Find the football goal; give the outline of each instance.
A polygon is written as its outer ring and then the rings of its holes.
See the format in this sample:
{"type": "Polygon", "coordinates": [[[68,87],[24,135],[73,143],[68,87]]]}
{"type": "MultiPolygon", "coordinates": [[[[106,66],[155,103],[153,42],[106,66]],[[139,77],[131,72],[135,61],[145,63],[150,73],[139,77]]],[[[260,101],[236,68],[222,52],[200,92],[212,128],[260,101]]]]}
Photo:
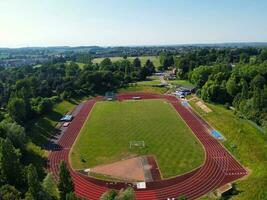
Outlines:
{"type": "Polygon", "coordinates": [[[145,146],[145,142],[143,141],[130,141],[129,145],[130,149],[133,148],[144,148],[145,146]]]}

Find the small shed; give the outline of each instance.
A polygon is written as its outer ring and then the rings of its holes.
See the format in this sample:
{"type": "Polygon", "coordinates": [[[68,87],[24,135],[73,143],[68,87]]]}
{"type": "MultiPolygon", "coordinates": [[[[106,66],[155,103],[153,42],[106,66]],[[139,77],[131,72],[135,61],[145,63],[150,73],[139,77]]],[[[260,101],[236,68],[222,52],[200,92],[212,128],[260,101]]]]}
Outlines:
{"type": "Polygon", "coordinates": [[[107,101],[111,101],[116,100],[116,95],[113,91],[109,91],[105,93],[105,98],[107,101]]]}
{"type": "Polygon", "coordinates": [[[146,189],[146,182],[138,182],[136,183],[137,189],[146,189]]]}

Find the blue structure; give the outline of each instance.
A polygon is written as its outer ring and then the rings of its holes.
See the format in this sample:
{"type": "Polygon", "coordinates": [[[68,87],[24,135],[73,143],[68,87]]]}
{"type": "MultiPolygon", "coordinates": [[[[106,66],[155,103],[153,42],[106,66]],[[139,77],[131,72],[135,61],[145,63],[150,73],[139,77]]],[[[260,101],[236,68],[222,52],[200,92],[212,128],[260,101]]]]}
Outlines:
{"type": "Polygon", "coordinates": [[[223,138],[220,133],[221,132],[219,132],[216,130],[212,130],[211,133],[213,137],[216,137],[214,138],[221,140],[219,139],[223,139],[223,138]]]}
{"type": "Polygon", "coordinates": [[[60,121],[64,121],[69,122],[73,119],[73,116],[71,115],[67,115],[63,116],[60,120],[60,121]]]}
{"type": "Polygon", "coordinates": [[[189,105],[187,101],[182,101],[182,103],[181,103],[184,107],[188,107],[189,105]]]}

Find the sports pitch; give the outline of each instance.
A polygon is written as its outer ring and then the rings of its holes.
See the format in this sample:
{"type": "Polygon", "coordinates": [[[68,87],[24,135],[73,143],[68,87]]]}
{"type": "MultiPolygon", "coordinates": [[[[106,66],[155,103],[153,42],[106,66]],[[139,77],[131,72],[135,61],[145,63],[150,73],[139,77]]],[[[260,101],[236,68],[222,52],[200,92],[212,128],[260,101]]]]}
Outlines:
{"type": "Polygon", "coordinates": [[[154,155],[156,159],[163,178],[168,178],[182,174],[191,170],[201,165],[204,161],[204,150],[193,134],[170,104],[162,100],[139,100],[141,101],[105,102],[100,102],[96,103],[88,117],[74,146],[70,155],[71,164],[74,169],[84,169],[94,167],[99,165],[112,163],[123,159],[141,155],[154,155]],[[144,141],[145,147],[134,147],[130,148],[131,141],[144,141]]]}

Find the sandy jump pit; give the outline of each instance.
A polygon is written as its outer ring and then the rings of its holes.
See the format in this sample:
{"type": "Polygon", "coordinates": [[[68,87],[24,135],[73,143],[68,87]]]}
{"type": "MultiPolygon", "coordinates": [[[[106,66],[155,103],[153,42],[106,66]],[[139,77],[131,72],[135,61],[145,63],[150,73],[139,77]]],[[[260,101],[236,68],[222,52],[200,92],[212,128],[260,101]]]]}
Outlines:
{"type": "Polygon", "coordinates": [[[213,111],[208,107],[201,101],[198,101],[196,104],[197,106],[201,108],[204,112],[209,113],[213,111]]]}
{"type": "Polygon", "coordinates": [[[151,172],[156,170],[154,169],[155,167],[158,171],[158,167],[152,162],[151,164],[151,158],[152,156],[147,157],[145,156],[139,156],[141,157],[136,157],[119,161],[110,164],[104,165],[100,165],[90,169],[90,173],[102,174],[105,175],[119,179],[127,181],[142,181],[146,182],[153,181],[153,176],[151,172]]]}

